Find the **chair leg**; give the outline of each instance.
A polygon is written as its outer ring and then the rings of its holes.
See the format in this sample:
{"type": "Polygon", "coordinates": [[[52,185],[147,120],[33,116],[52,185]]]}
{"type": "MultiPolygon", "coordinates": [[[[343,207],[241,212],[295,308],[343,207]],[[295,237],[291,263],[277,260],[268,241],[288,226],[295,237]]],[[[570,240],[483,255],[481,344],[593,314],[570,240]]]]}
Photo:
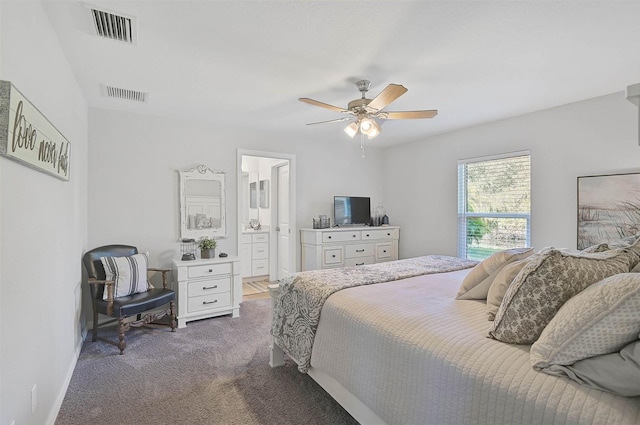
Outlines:
{"type": "Polygon", "coordinates": [[[93,312],[93,325],[92,338],[92,342],[96,342],[97,340],[98,334],[97,336],[98,330],[98,314],[97,310],[94,309],[93,312]]]}
{"type": "Polygon", "coordinates": [[[171,332],[175,332],[177,326],[175,310],[175,304],[173,300],[171,300],[170,303],[170,314],[171,332]]]}
{"type": "Polygon", "coordinates": [[[124,318],[119,316],[118,321],[118,336],[119,340],[118,347],[120,350],[120,355],[124,354],[124,352],[126,345],[124,334],[125,333],[125,329],[124,318]]]}

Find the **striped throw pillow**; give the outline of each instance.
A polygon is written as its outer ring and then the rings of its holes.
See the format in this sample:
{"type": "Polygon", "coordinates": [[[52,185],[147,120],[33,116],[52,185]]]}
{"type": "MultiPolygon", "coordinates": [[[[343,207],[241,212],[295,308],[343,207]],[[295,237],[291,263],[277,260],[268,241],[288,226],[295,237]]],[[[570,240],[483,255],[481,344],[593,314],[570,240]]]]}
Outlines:
{"type": "MultiPolygon", "coordinates": [[[[131,295],[132,294],[146,292],[148,289],[147,272],[148,264],[148,253],[141,253],[125,257],[102,257],[101,261],[105,271],[106,280],[114,280],[114,298],[131,295]]],[[[104,290],[103,300],[107,300],[107,291],[104,290]]]]}

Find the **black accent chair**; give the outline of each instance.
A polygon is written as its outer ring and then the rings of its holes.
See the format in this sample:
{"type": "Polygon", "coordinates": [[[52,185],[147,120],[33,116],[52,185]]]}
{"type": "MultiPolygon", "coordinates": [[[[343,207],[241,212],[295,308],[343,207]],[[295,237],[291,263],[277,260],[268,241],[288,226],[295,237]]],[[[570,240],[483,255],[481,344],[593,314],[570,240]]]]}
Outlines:
{"type": "Polygon", "coordinates": [[[175,311],[175,292],[168,288],[167,275],[169,269],[148,268],[148,271],[161,272],[162,276],[163,288],[151,288],[146,292],[115,298],[113,296],[113,281],[108,281],[100,257],[124,257],[134,255],[138,253],[137,247],[125,245],[108,245],[89,250],[83,257],[83,263],[88,275],[88,281],[91,293],[93,312],[93,330],[92,341],[100,340],[116,346],[120,349],[120,354],[124,354],[125,344],[124,335],[130,326],[138,327],[152,323],[156,325],[169,326],[174,333],[177,326],[175,311]],[[118,342],[98,336],[98,328],[111,323],[118,321],[118,342]],[[98,313],[115,318],[98,324],[98,313]],[[154,323],[167,315],[169,316],[169,323],[154,323]],[[167,304],[169,308],[164,310],[149,312],[167,304]],[[103,294],[107,289],[108,299],[103,301],[103,294]],[[135,315],[135,320],[125,320],[135,315]]]}

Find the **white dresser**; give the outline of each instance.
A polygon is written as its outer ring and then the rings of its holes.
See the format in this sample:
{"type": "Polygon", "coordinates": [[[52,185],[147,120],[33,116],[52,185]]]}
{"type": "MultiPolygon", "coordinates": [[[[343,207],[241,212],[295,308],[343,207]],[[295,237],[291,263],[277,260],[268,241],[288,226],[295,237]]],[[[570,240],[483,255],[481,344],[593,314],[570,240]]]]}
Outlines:
{"type": "Polygon", "coordinates": [[[187,322],[206,318],[229,314],[233,317],[238,317],[240,304],[242,300],[242,287],[240,275],[240,258],[230,256],[225,258],[207,259],[201,259],[190,261],[182,261],[174,260],[174,275],[177,281],[177,293],[178,309],[177,316],[179,329],[185,327],[187,322]]]}
{"type": "Polygon", "coordinates": [[[247,231],[242,233],[241,238],[240,255],[242,263],[242,270],[241,274],[242,278],[269,275],[269,235],[268,231],[247,231]]]}
{"type": "Polygon", "coordinates": [[[302,271],[347,266],[356,266],[394,260],[398,259],[399,226],[383,226],[379,227],[355,227],[320,229],[301,229],[302,263],[302,271]]]}

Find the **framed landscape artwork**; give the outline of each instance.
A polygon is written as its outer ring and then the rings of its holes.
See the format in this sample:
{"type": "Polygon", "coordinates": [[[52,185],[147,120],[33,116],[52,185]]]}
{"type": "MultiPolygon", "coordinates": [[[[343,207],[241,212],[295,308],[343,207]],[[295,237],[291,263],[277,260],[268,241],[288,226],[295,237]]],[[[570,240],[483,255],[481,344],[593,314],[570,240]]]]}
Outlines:
{"type": "Polygon", "coordinates": [[[577,248],[582,249],[598,243],[611,243],[636,234],[640,231],[640,173],[621,174],[578,177],[578,213],[577,248]]]}

